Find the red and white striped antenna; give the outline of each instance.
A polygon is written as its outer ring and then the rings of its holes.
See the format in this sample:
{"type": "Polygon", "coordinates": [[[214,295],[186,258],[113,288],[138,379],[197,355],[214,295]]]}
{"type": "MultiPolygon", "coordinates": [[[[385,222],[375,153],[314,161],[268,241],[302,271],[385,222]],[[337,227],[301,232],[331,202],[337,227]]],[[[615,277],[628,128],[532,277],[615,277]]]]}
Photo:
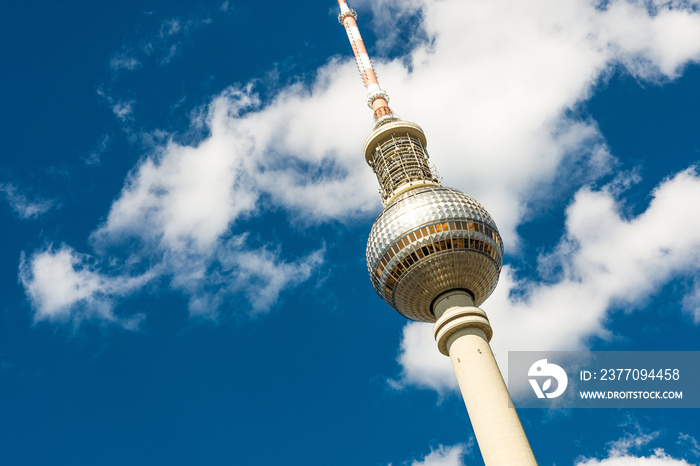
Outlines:
{"type": "Polygon", "coordinates": [[[386,121],[392,121],[398,119],[393,113],[388,104],[389,99],[388,95],[380,86],[375,71],[364,44],[356,22],[357,16],[356,12],[349,8],[345,0],[337,0],[340,8],[340,12],[338,17],[339,21],[345,28],[349,40],[355,56],[356,62],[364,83],[368,91],[367,102],[368,106],[373,110],[376,124],[380,124],[386,121]]]}

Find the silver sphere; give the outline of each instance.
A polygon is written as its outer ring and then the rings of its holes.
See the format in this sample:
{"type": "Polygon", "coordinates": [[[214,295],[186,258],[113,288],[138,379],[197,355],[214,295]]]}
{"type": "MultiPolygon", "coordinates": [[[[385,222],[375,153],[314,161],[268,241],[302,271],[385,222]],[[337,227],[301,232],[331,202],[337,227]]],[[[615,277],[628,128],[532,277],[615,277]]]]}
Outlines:
{"type": "Polygon", "coordinates": [[[489,214],[477,201],[457,190],[439,186],[427,186],[411,189],[399,195],[387,205],[375,221],[369,236],[366,254],[369,273],[376,292],[393,308],[409,319],[426,322],[436,322],[430,305],[437,296],[449,290],[462,289],[472,294],[475,306],[479,306],[493,291],[497,284],[502,264],[503,244],[495,223],[489,214]]]}

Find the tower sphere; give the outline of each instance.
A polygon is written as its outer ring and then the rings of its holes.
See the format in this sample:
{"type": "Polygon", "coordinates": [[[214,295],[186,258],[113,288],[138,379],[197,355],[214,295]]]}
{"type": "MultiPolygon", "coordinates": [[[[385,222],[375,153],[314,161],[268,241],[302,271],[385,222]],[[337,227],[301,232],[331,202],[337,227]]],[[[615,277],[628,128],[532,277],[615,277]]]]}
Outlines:
{"type": "Polygon", "coordinates": [[[433,300],[444,292],[457,289],[467,290],[473,297],[475,306],[479,306],[496,288],[501,268],[503,252],[502,242],[494,221],[485,209],[472,198],[457,190],[439,186],[425,186],[404,192],[387,205],[375,221],[370,233],[367,246],[367,264],[371,280],[376,291],[389,305],[406,317],[416,321],[435,322],[431,307],[433,300]]]}
{"type": "Polygon", "coordinates": [[[435,322],[431,306],[436,297],[447,291],[461,289],[470,293],[477,307],[492,293],[497,284],[502,264],[503,244],[495,222],[488,213],[477,201],[460,191],[442,186],[427,165],[426,141],[421,129],[413,123],[400,120],[380,126],[365,141],[365,157],[380,181],[385,202],[384,209],[374,222],[368,239],[366,255],[369,274],[376,292],[393,308],[406,317],[416,321],[435,322]],[[431,175],[426,177],[425,170],[431,175]]]}

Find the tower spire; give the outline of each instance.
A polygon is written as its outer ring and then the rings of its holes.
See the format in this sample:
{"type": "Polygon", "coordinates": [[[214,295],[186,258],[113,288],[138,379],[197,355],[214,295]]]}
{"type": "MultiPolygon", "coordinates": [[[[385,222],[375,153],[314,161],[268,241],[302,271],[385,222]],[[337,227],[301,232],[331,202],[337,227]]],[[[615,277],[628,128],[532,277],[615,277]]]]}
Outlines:
{"type": "Polygon", "coordinates": [[[373,65],[369,57],[356,22],[357,16],[356,12],[349,8],[345,0],[338,0],[340,12],[338,17],[339,21],[344,27],[353,50],[357,65],[366,88],[368,92],[367,101],[368,106],[373,110],[375,120],[379,125],[387,120],[393,120],[397,119],[388,105],[389,98],[387,93],[380,86],[373,65]]]}
{"type": "Polygon", "coordinates": [[[376,175],[379,182],[382,201],[386,206],[400,194],[420,186],[440,186],[439,176],[428,164],[427,141],[422,129],[417,124],[400,119],[391,109],[388,104],[389,98],[387,94],[380,86],[374,69],[357,26],[355,11],[349,8],[345,0],[337,0],[340,7],[339,20],[345,29],[355,56],[356,62],[367,91],[367,104],[374,111],[374,130],[367,138],[364,145],[365,159],[376,175]]]}

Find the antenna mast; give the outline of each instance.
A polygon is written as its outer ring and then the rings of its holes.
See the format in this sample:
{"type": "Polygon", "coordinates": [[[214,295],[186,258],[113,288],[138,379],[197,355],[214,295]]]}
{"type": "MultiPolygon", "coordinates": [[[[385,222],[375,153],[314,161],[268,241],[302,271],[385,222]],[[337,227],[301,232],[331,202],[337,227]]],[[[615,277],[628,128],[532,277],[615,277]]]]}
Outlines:
{"type": "Polygon", "coordinates": [[[372,63],[369,57],[356,22],[357,16],[356,12],[349,8],[345,0],[338,0],[340,11],[338,19],[345,29],[355,56],[357,66],[363,80],[365,86],[368,91],[367,102],[368,106],[373,110],[375,121],[375,126],[390,121],[399,119],[393,113],[388,104],[389,99],[388,95],[380,86],[372,63]]]}

